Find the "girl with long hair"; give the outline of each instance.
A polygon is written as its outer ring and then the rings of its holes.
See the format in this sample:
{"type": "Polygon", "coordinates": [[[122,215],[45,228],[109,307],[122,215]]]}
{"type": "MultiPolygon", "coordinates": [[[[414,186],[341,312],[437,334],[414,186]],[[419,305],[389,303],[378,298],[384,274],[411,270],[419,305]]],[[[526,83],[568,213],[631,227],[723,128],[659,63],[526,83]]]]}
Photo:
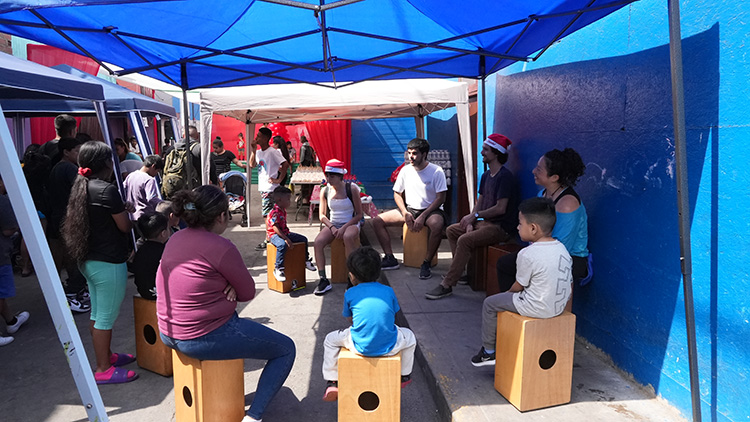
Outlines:
{"type": "Polygon", "coordinates": [[[251,301],[255,295],[255,283],[235,245],[220,235],[226,230],[229,217],[227,196],[218,188],[209,184],[190,190],[179,191],[172,199],[172,211],[187,223],[188,227],[175,233],[166,245],[156,277],[157,301],[157,314],[162,341],[168,346],[190,357],[201,360],[261,359],[268,361],[260,377],[253,402],[242,422],[259,421],[270,401],[280,389],[292,368],[296,353],[294,342],[288,337],[252,320],[238,317],[236,310],[236,301],[251,301]]]}
{"type": "Polygon", "coordinates": [[[90,330],[93,342],[96,361],[95,377],[97,384],[121,383],[135,380],[138,376],[135,372],[126,370],[120,367],[134,361],[135,357],[129,354],[111,353],[112,329],[125,295],[127,278],[128,236],[132,227],[128,211],[134,211],[132,205],[124,203],[116,185],[112,182],[113,170],[113,155],[110,147],[100,141],[89,141],[81,146],[78,158],[79,170],[72,189],[62,230],[63,239],[71,257],[75,259],[88,284],[91,301],[90,330]]]}
{"type": "Polygon", "coordinates": [[[272,142],[273,147],[281,152],[283,157],[289,164],[286,175],[280,183],[280,186],[284,186],[288,185],[293,166],[286,143],[283,137],[279,136],[274,136],[272,142]]]}

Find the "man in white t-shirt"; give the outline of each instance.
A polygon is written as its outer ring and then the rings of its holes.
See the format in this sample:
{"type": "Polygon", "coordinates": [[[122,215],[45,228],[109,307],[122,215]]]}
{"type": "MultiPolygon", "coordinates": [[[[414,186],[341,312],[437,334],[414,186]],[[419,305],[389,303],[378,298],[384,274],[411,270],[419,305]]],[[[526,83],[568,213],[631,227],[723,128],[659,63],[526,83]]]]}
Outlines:
{"type": "Polygon", "coordinates": [[[257,166],[258,170],[258,189],[261,197],[262,205],[262,216],[266,217],[273,207],[273,192],[279,185],[286,174],[289,164],[285,159],[280,151],[270,146],[269,142],[272,136],[271,130],[266,127],[261,127],[258,132],[250,147],[248,163],[252,167],[257,166]],[[260,146],[260,150],[257,150],[257,146],[260,146]]]}
{"type": "Polygon", "coordinates": [[[445,175],[441,167],[427,161],[427,157],[430,147],[426,139],[414,138],[407,145],[407,152],[409,164],[403,167],[398,176],[393,188],[395,201],[398,209],[388,211],[379,215],[372,220],[373,227],[385,255],[380,269],[387,270],[400,268],[398,262],[393,255],[390,238],[386,226],[407,224],[410,230],[417,232],[426,226],[430,229],[427,251],[421,266],[419,278],[426,279],[431,277],[430,263],[439,246],[446,220],[445,214],[442,208],[446,198],[447,186],[445,175]]]}

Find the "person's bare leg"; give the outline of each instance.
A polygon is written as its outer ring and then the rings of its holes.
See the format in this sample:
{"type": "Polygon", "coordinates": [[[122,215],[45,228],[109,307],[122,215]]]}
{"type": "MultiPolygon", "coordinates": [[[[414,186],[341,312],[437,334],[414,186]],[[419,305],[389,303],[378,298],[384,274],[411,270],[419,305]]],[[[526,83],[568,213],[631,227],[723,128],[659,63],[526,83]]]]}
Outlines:
{"type": "Polygon", "coordinates": [[[326,228],[323,228],[316,237],[314,241],[314,250],[316,265],[319,271],[324,271],[326,263],[325,252],[325,247],[329,245],[333,241],[334,237],[330,229],[326,228]]]}
{"type": "Polygon", "coordinates": [[[372,219],[373,228],[385,255],[392,255],[393,253],[390,237],[387,228],[388,226],[393,225],[403,224],[404,220],[400,211],[396,209],[397,210],[390,210],[377,216],[376,218],[372,219]]]}
{"type": "Polygon", "coordinates": [[[343,239],[345,247],[345,251],[347,258],[357,247],[357,241],[359,237],[360,230],[358,226],[349,226],[344,234],[344,239],[343,239]]]}
{"type": "Polygon", "coordinates": [[[110,360],[111,352],[110,345],[111,347],[112,330],[102,330],[94,328],[95,321],[90,321],[90,331],[92,336],[92,340],[94,348],[96,363],[96,372],[105,372],[111,367],[110,360]]]}
{"type": "Polygon", "coordinates": [[[444,220],[442,216],[437,214],[434,214],[427,218],[426,225],[430,230],[430,234],[428,240],[428,245],[424,259],[424,260],[430,263],[438,250],[442,239],[442,233],[444,225],[444,220]]]}

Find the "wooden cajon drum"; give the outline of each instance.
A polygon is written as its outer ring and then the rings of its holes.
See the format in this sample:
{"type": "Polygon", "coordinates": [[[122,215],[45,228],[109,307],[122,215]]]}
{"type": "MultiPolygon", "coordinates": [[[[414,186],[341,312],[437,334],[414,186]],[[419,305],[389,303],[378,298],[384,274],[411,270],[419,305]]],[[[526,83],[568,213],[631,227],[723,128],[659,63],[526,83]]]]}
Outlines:
{"type": "Polygon", "coordinates": [[[267,248],[267,277],[269,289],[282,293],[287,293],[293,290],[304,288],[306,285],[306,266],[305,262],[307,254],[304,242],[294,243],[294,248],[288,249],[284,257],[284,264],[286,281],[282,283],[277,280],[273,273],[275,265],[277,249],[272,243],[268,243],[267,248]]]}
{"type": "MultiPolygon", "coordinates": [[[[429,235],[429,228],[425,226],[418,232],[414,232],[408,229],[407,225],[403,224],[403,265],[409,267],[420,268],[424,260],[424,257],[427,251],[429,235]]],[[[437,254],[434,255],[431,261],[431,266],[434,267],[438,264],[437,254]]]]}
{"type": "Polygon", "coordinates": [[[339,372],[338,389],[338,421],[348,421],[366,422],[373,421],[384,422],[396,422],[400,420],[400,413],[401,391],[400,385],[401,375],[401,353],[388,357],[364,357],[343,348],[340,353],[338,361],[339,372]]]}
{"type": "Polygon", "coordinates": [[[139,296],[134,296],[133,300],[136,347],[136,357],[138,366],[164,376],[171,376],[173,372],[172,357],[172,350],[161,341],[158,328],[158,324],[156,312],[156,301],[145,299],[139,296]]]}
{"type": "Polygon", "coordinates": [[[505,243],[507,244],[494,245],[487,248],[487,262],[485,267],[486,273],[485,279],[486,295],[489,296],[495,294],[500,293],[498,282],[496,264],[500,257],[514,253],[517,253],[522,247],[515,243],[505,243]]]}
{"type": "Polygon", "coordinates": [[[495,389],[520,411],[532,410],[571,402],[571,391],[576,316],[566,311],[559,316],[547,319],[528,318],[512,312],[499,312],[498,316],[495,373],[495,389]]]}
{"type": "MultiPolygon", "coordinates": [[[[347,283],[349,271],[346,264],[347,258],[345,247],[343,239],[334,239],[331,244],[331,283],[347,283]]],[[[360,247],[360,242],[358,238],[356,241],[356,247],[360,247]]]]}
{"type": "Polygon", "coordinates": [[[174,382],[176,417],[176,422],[212,422],[241,421],[244,416],[244,359],[214,361],[193,359],[173,349],[174,382]]]}
{"type": "Polygon", "coordinates": [[[469,286],[475,291],[484,291],[486,288],[486,279],[487,255],[488,247],[484,246],[475,249],[473,252],[467,265],[467,274],[469,278],[469,286]]]}

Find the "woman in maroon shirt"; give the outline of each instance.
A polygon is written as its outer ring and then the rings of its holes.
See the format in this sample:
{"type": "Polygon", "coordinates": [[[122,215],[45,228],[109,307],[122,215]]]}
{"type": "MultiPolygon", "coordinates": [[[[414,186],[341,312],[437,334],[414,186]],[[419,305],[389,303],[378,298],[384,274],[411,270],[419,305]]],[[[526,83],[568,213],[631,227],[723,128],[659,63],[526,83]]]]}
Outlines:
{"type": "Polygon", "coordinates": [[[280,389],[292,368],[296,352],[294,342],[288,337],[252,320],[239,318],[235,310],[237,301],[251,301],[255,294],[254,280],[247,269],[237,248],[228,240],[220,236],[226,230],[228,221],[228,200],[224,193],[215,186],[205,185],[190,191],[181,191],[172,199],[174,212],[187,223],[188,228],[175,233],[166,245],[156,277],[157,301],[157,312],[162,341],[168,346],[193,358],[204,360],[228,360],[242,358],[263,359],[268,361],[261,375],[253,402],[242,422],[260,420],[267,405],[280,389]]]}

